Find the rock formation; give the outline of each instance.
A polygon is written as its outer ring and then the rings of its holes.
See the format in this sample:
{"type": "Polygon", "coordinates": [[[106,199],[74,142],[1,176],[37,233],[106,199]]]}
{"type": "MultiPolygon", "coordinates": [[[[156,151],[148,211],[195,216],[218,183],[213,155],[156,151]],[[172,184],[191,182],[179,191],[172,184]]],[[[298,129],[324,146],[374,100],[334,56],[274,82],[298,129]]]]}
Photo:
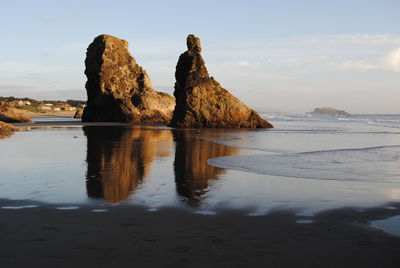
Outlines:
{"type": "Polygon", "coordinates": [[[11,125],[0,121],[0,139],[6,138],[12,136],[14,131],[19,131],[19,129],[11,125]]]}
{"type": "Polygon", "coordinates": [[[85,64],[85,73],[87,77],[86,87],[88,99],[82,118],[83,121],[112,121],[138,123],[169,123],[171,119],[172,114],[175,104],[174,98],[168,94],[160,92],[154,90],[150,79],[144,69],[136,63],[135,59],[130,54],[128,50],[128,42],[124,40],[108,35],[100,35],[88,46],[85,64]]]}
{"type": "Polygon", "coordinates": [[[24,115],[23,115],[22,111],[20,111],[16,108],[15,108],[8,103],[6,102],[0,102],[0,121],[2,121],[8,123],[28,122],[31,122],[30,118],[24,115]]]}
{"type": "Polygon", "coordinates": [[[176,68],[175,76],[176,80],[174,95],[176,99],[176,106],[173,115],[171,126],[178,127],[193,127],[216,128],[272,128],[273,126],[268,122],[260,117],[258,113],[248,107],[222,87],[214,78],[209,76],[205,63],[201,55],[201,50],[200,39],[190,34],[187,38],[187,44],[188,50],[180,55],[176,68]]]}
{"type": "Polygon", "coordinates": [[[75,113],[73,117],[73,118],[80,119],[81,119],[83,114],[83,110],[82,109],[78,109],[75,113]]]}
{"type": "Polygon", "coordinates": [[[332,116],[350,116],[350,114],[345,111],[336,109],[334,108],[326,107],[322,107],[320,108],[316,108],[311,112],[308,114],[315,115],[332,116]]]}

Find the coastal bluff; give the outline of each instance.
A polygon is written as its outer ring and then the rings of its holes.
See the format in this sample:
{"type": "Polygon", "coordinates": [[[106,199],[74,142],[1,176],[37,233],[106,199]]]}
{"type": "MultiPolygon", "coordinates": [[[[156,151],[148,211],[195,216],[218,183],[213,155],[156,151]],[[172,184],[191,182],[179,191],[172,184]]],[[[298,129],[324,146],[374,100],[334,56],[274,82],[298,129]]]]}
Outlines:
{"type": "Polygon", "coordinates": [[[221,86],[214,78],[209,76],[205,63],[201,55],[201,46],[199,38],[192,34],[187,37],[187,51],[180,55],[176,68],[175,76],[176,80],[174,91],[174,95],[176,99],[176,104],[171,123],[171,127],[188,127],[211,128],[272,128],[273,126],[268,122],[260,117],[258,113],[248,107],[238,99],[221,86]]]}
{"type": "Polygon", "coordinates": [[[128,50],[128,41],[109,35],[104,34],[96,37],[87,49],[85,64],[85,74],[87,77],[86,88],[88,100],[82,115],[82,121],[89,122],[93,121],[98,122],[117,122],[140,123],[169,123],[171,119],[175,104],[174,98],[170,94],[155,91],[149,77],[144,69],[136,63],[136,61],[131,55],[128,50]]]}

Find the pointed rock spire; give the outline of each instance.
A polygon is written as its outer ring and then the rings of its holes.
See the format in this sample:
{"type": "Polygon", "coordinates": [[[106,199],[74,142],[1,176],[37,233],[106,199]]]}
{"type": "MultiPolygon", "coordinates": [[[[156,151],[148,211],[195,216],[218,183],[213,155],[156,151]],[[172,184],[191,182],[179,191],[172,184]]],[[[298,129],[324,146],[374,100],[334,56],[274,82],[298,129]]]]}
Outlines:
{"type": "Polygon", "coordinates": [[[187,38],[187,44],[188,50],[180,55],[176,68],[175,76],[176,80],[174,95],[176,99],[176,104],[172,119],[171,126],[180,127],[228,128],[272,128],[273,126],[268,122],[260,117],[258,113],[248,107],[221,86],[214,78],[209,76],[205,63],[201,55],[201,48],[200,39],[191,34],[187,38]]]}

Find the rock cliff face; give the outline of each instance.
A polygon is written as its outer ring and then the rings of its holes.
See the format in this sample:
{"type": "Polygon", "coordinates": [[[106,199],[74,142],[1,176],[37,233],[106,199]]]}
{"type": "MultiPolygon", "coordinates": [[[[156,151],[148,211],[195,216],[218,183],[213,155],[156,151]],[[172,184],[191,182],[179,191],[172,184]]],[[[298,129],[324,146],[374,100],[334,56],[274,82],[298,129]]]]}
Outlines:
{"type": "Polygon", "coordinates": [[[8,123],[28,122],[31,122],[30,118],[22,114],[23,113],[6,102],[0,102],[0,121],[2,121],[8,123]]]}
{"type": "Polygon", "coordinates": [[[155,91],[145,70],[137,64],[135,60],[130,54],[128,50],[128,42],[124,40],[108,35],[100,35],[89,45],[85,62],[85,73],[87,77],[86,87],[88,99],[86,108],[84,110],[82,118],[83,121],[110,121],[140,123],[169,123],[171,119],[172,113],[175,105],[175,101],[173,97],[165,93],[155,91]]]}
{"type": "Polygon", "coordinates": [[[258,113],[248,107],[222,87],[214,78],[209,76],[205,63],[201,55],[201,50],[200,39],[190,34],[187,38],[187,44],[188,50],[180,55],[176,68],[175,76],[176,80],[174,95],[176,99],[176,106],[173,115],[171,126],[178,127],[228,128],[273,128],[271,124],[260,117],[258,113]]]}

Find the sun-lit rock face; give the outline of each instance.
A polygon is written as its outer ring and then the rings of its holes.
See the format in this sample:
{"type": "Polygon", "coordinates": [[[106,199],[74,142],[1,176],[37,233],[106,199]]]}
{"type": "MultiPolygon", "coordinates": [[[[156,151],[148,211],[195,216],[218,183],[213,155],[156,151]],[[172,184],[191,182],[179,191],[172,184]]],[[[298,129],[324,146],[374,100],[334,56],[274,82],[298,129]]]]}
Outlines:
{"type": "Polygon", "coordinates": [[[268,122],[260,117],[258,113],[248,107],[222,87],[214,78],[209,76],[205,63],[201,55],[201,48],[200,39],[193,35],[187,36],[187,44],[188,50],[180,55],[176,68],[175,76],[176,80],[174,95],[176,99],[176,106],[173,115],[171,126],[178,127],[228,128],[272,128],[273,126],[268,122]]]}
{"type": "Polygon", "coordinates": [[[8,103],[6,102],[0,102],[0,121],[2,121],[8,123],[28,122],[31,122],[31,119],[23,114],[21,111],[16,108],[15,108],[8,103]]]}
{"type": "Polygon", "coordinates": [[[166,93],[158,92],[154,90],[150,79],[144,69],[136,63],[135,59],[131,56],[128,50],[128,42],[122,39],[108,35],[100,35],[88,46],[85,64],[85,73],[87,77],[86,87],[88,99],[87,104],[82,117],[82,121],[110,121],[140,123],[169,123],[171,119],[172,113],[175,105],[175,101],[173,97],[166,93]]]}
{"type": "Polygon", "coordinates": [[[19,131],[20,130],[12,125],[5,123],[1,121],[0,122],[0,139],[11,137],[15,131],[19,131]]]}
{"type": "Polygon", "coordinates": [[[73,118],[80,119],[82,118],[83,110],[82,109],[78,109],[75,113],[73,117],[73,118]]]}

